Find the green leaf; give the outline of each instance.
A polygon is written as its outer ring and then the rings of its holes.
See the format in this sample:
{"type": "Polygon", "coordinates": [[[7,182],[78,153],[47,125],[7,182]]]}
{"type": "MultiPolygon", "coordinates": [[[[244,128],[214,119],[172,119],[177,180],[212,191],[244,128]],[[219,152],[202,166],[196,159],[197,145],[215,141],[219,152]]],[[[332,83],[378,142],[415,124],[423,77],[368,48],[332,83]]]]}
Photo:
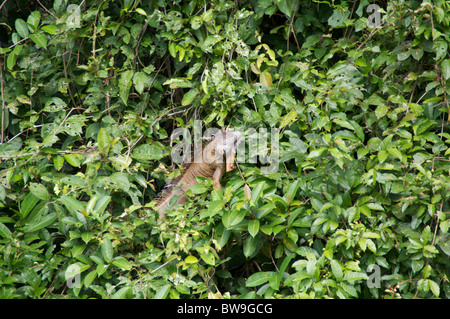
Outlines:
{"type": "Polygon", "coordinates": [[[198,262],[199,261],[197,257],[190,255],[189,256],[185,258],[185,263],[189,264],[193,264],[198,262]]]}
{"type": "Polygon", "coordinates": [[[342,10],[336,9],[335,10],[328,20],[328,24],[332,27],[336,27],[344,24],[344,23],[347,19],[349,16],[350,12],[347,10],[346,10],[342,12],[340,11],[342,10]]]}
{"type": "Polygon", "coordinates": [[[0,223],[0,236],[6,238],[4,237],[10,238],[11,236],[11,231],[8,229],[9,228],[2,223],[0,223]]]}
{"type": "Polygon", "coordinates": [[[111,146],[111,139],[105,128],[100,128],[99,132],[97,136],[97,140],[98,146],[100,153],[103,157],[106,157],[109,153],[111,146]]]}
{"type": "Polygon", "coordinates": [[[287,16],[290,18],[292,17],[296,10],[296,5],[298,1],[294,0],[280,0],[282,1],[278,1],[277,5],[281,12],[282,12],[287,16]]]}
{"type": "Polygon", "coordinates": [[[53,157],[53,163],[56,170],[59,171],[62,169],[64,162],[64,157],[60,156],[55,156],[57,157],[53,157]]]}
{"type": "Polygon", "coordinates": [[[117,172],[113,174],[108,178],[113,182],[112,184],[125,191],[128,191],[130,188],[130,183],[128,179],[128,175],[122,172],[117,172]]]}
{"type": "Polygon", "coordinates": [[[272,85],[272,77],[270,73],[266,70],[260,74],[260,83],[265,86],[270,88],[272,85]]]}
{"type": "Polygon", "coordinates": [[[445,79],[446,80],[450,79],[450,59],[446,59],[441,62],[442,73],[445,79]]]}
{"type": "Polygon", "coordinates": [[[120,289],[111,296],[111,299],[125,299],[128,293],[131,288],[132,287],[124,287],[120,289]]]}
{"type": "Polygon", "coordinates": [[[45,186],[39,183],[30,183],[29,187],[32,194],[39,199],[46,201],[50,199],[50,196],[48,191],[45,186]]]}
{"type": "Polygon", "coordinates": [[[64,158],[71,166],[79,168],[81,165],[81,161],[82,155],[80,154],[66,154],[68,155],[64,155],[64,158]]]}
{"type": "Polygon", "coordinates": [[[182,106],[186,106],[190,104],[191,104],[194,99],[198,94],[199,93],[197,89],[195,88],[192,89],[185,93],[182,99],[182,106]]]}
{"type": "Polygon", "coordinates": [[[79,212],[86,211],[86,202],[82,202],[77,200],[77,199],[70,195],[66,195],[61,197],[56,201],[63,204],[72,215],[76,216],[76,213],[79,212]]]}
{"type": "Polygon", "coordinates": [[[33,30],[34,33],[37,29],[38,29],[40,21],[41,13],[38,11],[34,11],[28,16],[27,23],[33,30]]]}
{"type": "Polygon", "coordinates": [[[45,49],[47,45],[47,39],[44,33],[40,32],[38,32],[30,35],[30,39],[36,44],[45,49]]]}
{"type": "Polygon", "coordinates": [[[331,260],[330,263],[330,264],[333,274],[337,281],[342,281],[343,277],[343,272],[342,268],[339,263],[339,262],[335,260],[331,260]]]}
{"type": "Polygon", "coordinates": [[[112,261],[112,264],[124,270],[129,270],[133,267],[132,266],[127,260],[127,259],[121,256],[116,258],[112,261]]]}
{"type": "Polygon", "coordinates": [[[20,212],[21,218],[25,219],[27,216],[32,210],[35,207],[39,200],[39,198],[34,195],[30,192],[25,198],[22,202],[21,206],[20,207],[20,212]]]}
{"type": "Polygon", "coordinates": [[[265,181],[261,181],[263,182],[258,183],[254,189],[251,192],[250,206],[254,206],[258,200],[259,199],[262,197],[263,191],[265,187],[265,181]]]}
{"type": "Polygon", "coordinates": [[[22,19],[16,19],[15,24],[15,28],[18,34],[24,39],[28,37],[29,36],[29,32],[27,23],[22,19]]]}
{"type": "Polygon", "coordinates": [[[432,280],[428,280],[429,287],[435,297],[439,297],[440,291],[439,285],[434,281],[432,280]]]}
{"type": "Polygon", "coordinates": [[[43,111],[48,112],[58,112],[65,109],[64,108],[68,105],[60,98],[58,97],[50,97],[46,102],[43,111]]]}
{"type": "Polygon", "coordinates": [[[85,264],[81,262],[77,262],[75,263],[70,265],[64,273],[66,281],[78,275],[84,271],[90,268],[90,266],[89,264],[85,264]]]}
{"type": "Polygon", "coordinates": [[[299,178],[292,183],[290,183],[286,192],[285,197],[286,202],[289,206],[291,204],[295,197],[298,189],[300,185],[299,182],[300,182],[299,178]]]}
{"type": "Polygon", "coordinates": [[[141,8],[136,8],[135,11],[140,14],[146,17],[147,15],[147,13],[141,8]]]}
{"type": "Polygon", "coordinates": [[[167,296],[170,290],[171,286],[170,284],[166,284],[158,289],[153,298],[154,299],[165,299],[167,296]]]}
{"type": "Polygon", "coordinates": [[[31,233],[51,225],[57,219],[58,215],[57,213],[52,213],[40,218],[33,218],[32,222],[24,227],[23,230],[26,233],[31,233]]]}
{"type": "Polygon", "coordinates": [[[9,70],[12,70],[15,64],[16,64],[17,58],[18,55],[13,51],[11,52],[10,52],[7,58],[7,66],[9,70]]]}
{"type": "Polygon", "coordinates": [[[215,258],[213,254],[209,252],[207,253],[200,254],[201,259],[205,261],[208,265],[214,266],[215,264],[215,258]]]}
{"type": "Polygon", "coordinates": [[[84,285],[87,289],[89,287],[97,276],[97,271],[95,270],[93,270],[87,274],[84,279],[84,285]]]}
{"type": "Polygon", "coordinates": [[[133,75],[133,71],[129,70],[123,72],[120,77],[119,80],[119,94],[124,104],[127,105],[129,95],[129,91],[131,87],[132,83],[133,75]]]}
{"type": "Polygon", "coordinates": [[[244,218],[246,214],[246,210],[240,209],[242,210],[234,210],[226,212],[222,217],[222,222],[225,227],[227,229],[232,227],[240,223],[244,218]]]}
{"type": "Polygon", "coordinates": [[[101,252],[103,257],[105,261],[109,263],[112,261],[113,255],[113,248],[110,239],[106,238],[104,238],[103,242],[101,245],[101,252]]]}
{"type": "Polygon", "coordinates": [[[197,183],[189,188],[190,191],[194,194],[202,194],[208,191],[208,187],[206,185],[199,183],[197,183]]]}
{"type": "Polygon", "coordinates": [[[154,144],[144,144],[138,146],[134,148],[132,154],[132,158],[138,161],[148,161],[159,160],[164,157],[164,152],[161,148],[154,144]]]}
{"type": "Polygon", "coordinates": [[[253,220],[248,223],[248,230],[251,236],[254,237],[258,234],[259,230],[260,223],[259,220],[253,220]]]}
{"type": "Polygon", "coordinates": [[[247,279],[246,284],[247,287],[255,287],[264,284],[269,281],[272,276],[276,275],[276,273],[274,272],[258,272],[254,274],[253,274],[247,279]]]}
{"type": "Polygon", "coordinates": [[[57,27],[54,25],[46,25],[41,27],[42,30],[49,34],[54,35],[58,33],[57,27]]]}
{"type": "Polygon", "coordinates": [[[248,236],[243,246],[243,252],[245,257],[248,258],[255,252],[259,241],[260,241],[260,237],[258,236],[254,236],[256,237],[248,236]]]}
{"type": "Polygon", "coordinates": [[[136,72],[133,78],[133,82],[137,92],[140,94],[142,94],[146,85],[150,78],[148,75],[143,72],[136,72]]]}

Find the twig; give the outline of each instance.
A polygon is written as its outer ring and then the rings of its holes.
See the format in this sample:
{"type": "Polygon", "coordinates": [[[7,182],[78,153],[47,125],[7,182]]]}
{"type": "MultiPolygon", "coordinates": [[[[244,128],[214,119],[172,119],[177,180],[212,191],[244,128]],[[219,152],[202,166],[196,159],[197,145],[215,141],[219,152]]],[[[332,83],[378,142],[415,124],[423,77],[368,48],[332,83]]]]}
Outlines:
{"type": "Polygon", "coordinates": [[[42,8],[54,18],[57,20],[59,18],[57,17],[52,13],[43,5],[42,4],[39,0],[36,0],[42,8]]]}

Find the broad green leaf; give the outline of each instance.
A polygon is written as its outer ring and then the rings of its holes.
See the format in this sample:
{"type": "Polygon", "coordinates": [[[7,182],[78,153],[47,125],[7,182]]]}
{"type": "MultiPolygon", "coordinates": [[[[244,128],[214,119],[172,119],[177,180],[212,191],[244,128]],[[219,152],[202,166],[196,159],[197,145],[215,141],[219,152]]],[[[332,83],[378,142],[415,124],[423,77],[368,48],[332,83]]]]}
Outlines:
{"type": "Polygon", "coordinates": [[[270,73],[266,70],[260,74],[260,83],[265,86],[270,88],[272,85],[272,77],[270,73]]]}
{"type": "Polygon", "coordinates": [[[39,26],[41,15],[42,14],[38,11],[34,11],[28,16],[27,23],[33,30],[35,33],[39,26]]]}
{"type": "Polygon", "coordinates": [[[53,163],[56,170],[59,171],[62,169],[64,162],[64,157],[62,156],[56,156],[54,157],[53,158],[53,163]]]}
{"type": "Polygon", "coordinates": [[[58,216],[58,214],[56,213],[51,213],[47,215],[40,218],[33,218],[31,222],[24,227],[23,230],[26,233],[31,233],[46,227],[54,223],[58,216]]]}
{"type": "Polygon", "coordinates": [[[147,15],[146,11],[141,8],[136,8],[135,11],[136,12],[146,17],[147,15]]]}
{"type": "Polygon", "coordinates": [[[246,214],[246,210],[240,209],[242,210],[234,210],[226,212],[222,217],[222,221],[223,225],[227,228],[230,228],[240,223],[244,218],[246,214]]]}
{"type": "Polygon", "coordinates": [[[75,263],[70,265],[64,273],[66,281],[80,274],[84,271],[90,268],[90,266],[89,264],[85,264],[81,262],[77,262],[75,263]]]}
{"type": "Polygon", "coordinates": [[[197,89],[195,88],[192,89],[185,93],[182,99],[182,104],[183,106],[187,106],[187,105],[191,104],[194,99],[198,94],[199,93],[197,89]]]}
{"type": "Polygon", "coordinates": [[[289,184],[288,188],[285,195],[286,202],[289,206],[291,204],[294,199],[298,189],[300,180],[299,181],[298,179],[293,182],[289,184]]]}
{"type": "Polygon", "coordinates": [[[93,270],[87,274],[84,279],[84,286],[88,288],[92,283],[97,276],[97,271],[95,270],[93,270]]]}
{"type": "Polygon", "coordinates": [[[296,4],[299,2],[295,0],[281,0],[277,2],[276,2],[280,11],[290,18],[291,18],[296,11],[296,4]]]}
{"type": "Polygon", "coordinates": [[[201,259],[205,261],[208,265],[210,265],[214,266],[215,264],[215,258],[213,254],[209,252],[207,253],[200,254],[201,259]]]}
{"type": "Polygon", "coordinates": [[[246,284],[247,287],[255,287],[264,284],[269,281],[272,276],[276,275],[276,273],[272,272],[258,272],[253,274],[247,279],[246,284]]]}
{"type": "Polygon", "coordinates": [[[31,212],[38,202],[39,200],[39,198],[32,194],[34,193],[30,192],[25,198],[22,202],[21,206],[20,207],[20,214],[23,219],[25,219],[30,212],[31,212]]]}
{"type": "Polygon", "coordinates": [[[22,19],[18,18],[20,19],[16,19],[15,24],[15,28],[18,34],[24,39],[28,37],[29,36],[29,32],[27,23],[22,19]]]}
{"type": "Polygon", "coordinates": [[[167,296],[170,290],[171,286],[170,284],[166,284],[158,289],[155,294],[153,298],[154,299],[165,299],[167,296]]]}
{"type": "Polygon", "coordinates": [[[259,220],[253,220],[248,223],[248,228],[249,234],[253,237],[254,237],[258,234],[259,230],[260,223],[259,220]]]}
{"type": "Polygon", "coordinates": [[[322,147],[320,148],[319,148],[310,152],[307,158],[309,159],[318,157],[328,148],[322,147]]]}
{"type": "Polygon", "coordinates": [[[111,296],[111,299],[125,299],[128,293],[131,288],[127,286],[120,289],[111,296]]]}
{"type": "Polygon", "coordinates": [[[49,34],[54,35],[58,33],[57,27],[54,25],[46,25],[41,27],[42,30],[49,34]]]}
{"type": "Polygon", "coordinates": [[[429,287],[431,291],[435,297],[439,297],[440,293],[440,288],[438,284],[434,281],[432,280],[428,280],[429,287]]]}
{"type": "Polygon", "coordinates": [[[47,39],[44,33],[40,32],[38,32],[30,35],[30,39],[36,44],[45,49],[47,45],[47,39]]]}
{"type": "Polygon", "coordinates": [[[189,256],[185,258],[185,263],[189,264],[193,264],[198,262],[199,261],[197,257],[190,255],[189,256]]]}
{"type": "Polygon", "coordinates": [[[194,194],[201,194],[205,193],[208,189],[206,185],[199,183],[197,183],[189,188],[190,191],[194,194]]]}
{"type": "Polygon", "coordinates": [[[66,154],[68,155],[64,155],[64,158],[71,166],[79,168],[81,165],[81,161],[82,155],[80,154],[66,154]]]}
{"type": "Polygon", "coordinates": [[[58,202],[63,204],[72,215],[75,216],[77,212],[87,211],[86,210],[86,202],[78,201],[77,199],[70,195],[66,195],[61,197],[57,200],[58,202]]]}
{"type": "Polygon", "coordinates": [[[58,97],[51,97],[46,101],[45,106],[43,110],[45,112],[58,112],[65,109],[64,108],[68,105],[60,98],[58,97]]]}
{"type": "Polygon", "coordinates": [[[266,185],[264,181],[259,182],[256,186],[251,192],[250,206],[254,206],[258,200],[259,199],[262,197],[263,191],[266,185]]]}
{"type": "Polygon", "coordinates": [[[50,195],[46,187],[43,185],[39,183],[30,183],[29,188],[30,188],[30,192],[37,198],[45,201],[50,199],[50,195]]]}
{"type": "Polygon", "coordinates": [[[108,205],[111,201],[111,196],[104,195],[106,196],[99,196],[97,199],[93,208],[93,214],[97,216],[102,214],[108,205]]]}
{"type": "Polygon", "coordinates": [[[97,136],[97,141],[99,150],[101,155],[105,157],[108,155],[111,147],[111,138],[105,128],[100,128],[99,132],[97,136]]]}
{"type": "Polygon", "coordinates": [[[339,263],[339,262],[335,260],[331,260],[330,263],[330,264],[333,274],[337,281],[342,281],[343,277],[343,272],[342,268],[339,263]]]}
{"type": "Polygon", "coordinates": [[[130,188],[130,183],[128,179],[128,175],[122,172],[117,172],[115,173],[114,173],[108,178],[112,181],[114,185],[121,189],[125,191],[128,191],[130,188]]]}
{"type": "Polygon", "coordinates": [[[339,9],[335,9],[333,13],[328,20],[328,24],[332,27],[336,27],[344,24],[350,13],[348,10],[343,11],[339,9]]]}
{"type": "Polygon", "coordinates": [[[150,78],[148,75],[143,72],[136,72],[133,77],[133,82],[137,92],[140,94],[142,94],[146,85],[150,78]]]}
{"type": "Polygon", "coordinates": [[[7,237],[11,237],[11,232],[8,228],[7,226],[6,226],[2,223],[0,223],[0,236],[4,238],[7,237]]]}
{"type": "Polygon", "coordinates": [[[344,275],[344,280],[349,281],[363,280],[367,280],[368,278],[367,274],[360,272],[353,271],[351,272],[346,272],[345,277],[344,275]]]}
{"type": "Polygon", "coordinates": [[[127,105],[128,103],[129,92],[132,84],[133,72],[134,71],[128,70],[124,72],[120,75],[119,82],[119,94],[124,104],[127,105]]]}
{"type": "Polygon", "coordinates": [[[164,152],[161,148],[154,144],[143,144],[134,148],[132,154],[132,158],[138,161],[148,161],[159,160],[164,157],[164,152]]]}
{"type": "Polygon", "coordinates": [[[133,266],[129,263],[127,259],[121,256],[116,258],[112,261],[112,264],[124,270],[130,270],[132,267],[133,266]]]}
{"type": "Polygon", "coordinates": [[[450,59],[446,59],[441,62],[442,73],[445,79],[446,80],[450,79],[450,59]]]}
{"type": "Polygon", "coordinates": [[[280,274],[283,274],[287,269],[289,264],[294,257],[295,259],[296,254],[290,254],[290,255],[285,257],[279,269],[280,274]]]}
{"type": "Polygon", "coordinates": [[[103,242],[101,245],[101,252],[104,259],[107,263],[110,263],[112,261],[113,255],[113,249],[112,244],[109,238],[105,238],[104,237],[103,242]]]}
{"type": "Polygon", "coordinates": [[[9,70],[12,70],[15,65],[17,60],[18,54],[13,51],[9,53],[7,59],[7,66],[9,70]]]}
{"type": "Polygon", "coordinates": [[[244,256],[248,258],[249,257],[254,253],[257,247],[260,237],[258,236],[254,236],[256,237],[249,236],[245,241],[244,245],[243,246],[243,250],[244,256]]]}

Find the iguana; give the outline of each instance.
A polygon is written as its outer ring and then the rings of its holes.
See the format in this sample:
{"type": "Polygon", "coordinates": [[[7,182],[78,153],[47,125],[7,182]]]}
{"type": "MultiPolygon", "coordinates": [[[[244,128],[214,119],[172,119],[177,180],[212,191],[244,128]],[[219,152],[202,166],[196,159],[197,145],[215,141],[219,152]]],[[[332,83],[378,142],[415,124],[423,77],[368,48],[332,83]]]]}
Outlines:
{"type": "Polygon", "coordinates": [[[234,161],[237,149],[241,139],[241,133],[234,131],[226,131],[214,135],[212,141],[207,144],[202,150],[202,156],[200,161],[189,164],[183,174],[165,186],[165,190],[161,194],[156,206],[161,218],[165,216],[166,211],[169,207],[170,201],[175,195],[180,195],[176,203],[184,203],[187,196],[185,193],[190,187],[198,183],[196,177],[198,176],[212,179],[214,189],[221,189],[221,179],[224,172],[228,172],[234,169],[234,161]]]}

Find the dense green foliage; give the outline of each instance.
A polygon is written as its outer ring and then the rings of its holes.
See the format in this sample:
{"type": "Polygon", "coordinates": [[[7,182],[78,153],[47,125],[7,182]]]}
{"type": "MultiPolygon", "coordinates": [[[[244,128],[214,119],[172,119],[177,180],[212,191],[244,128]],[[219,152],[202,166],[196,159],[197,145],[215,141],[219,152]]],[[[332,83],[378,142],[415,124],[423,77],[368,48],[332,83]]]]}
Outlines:
{"type": "Polygon", "coordinates": [[[0,297],[5,298],[346,298],[450,298],[449,268],[450,108],[449,4],[445,1],[402,1],[376,2],[381,11],[377,14],[371,1],[240,0],[190,1],[85,0],[74,5],[68,0],[40,1],[35,8],[20,0],[3,2],[0,17],[1,38],[0,253],[0,297]],[[243,131],[278,128],[280,165],[275,173],[262,174],[263,163],[246,160],[223,177],[223,192],[214,189],[208,179],[190,191],[188,203],[158,222],[154,199],[165,183],[181,171],[171,163],[170,133],[177,127],[192,128],[195,119],[203,121],[204,127],[234,127],[243,131]]]}

